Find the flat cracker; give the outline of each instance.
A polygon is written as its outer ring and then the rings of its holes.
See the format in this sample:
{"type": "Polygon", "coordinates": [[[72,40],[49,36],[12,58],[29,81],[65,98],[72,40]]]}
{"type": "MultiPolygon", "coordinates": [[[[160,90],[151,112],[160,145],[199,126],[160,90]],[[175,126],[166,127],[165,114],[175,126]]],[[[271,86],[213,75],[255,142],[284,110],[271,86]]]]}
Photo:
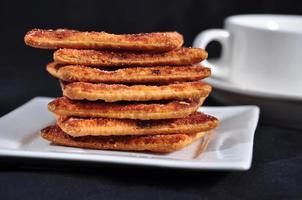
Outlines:
{"type": "Polygon", "coordinates": [[[128,66],[163,66],[168,65],[172,66],[181,65],[188,65],[200,63],[202,61],[207,58],[208,53],[204,50],[199,48],[180,48],[168,52],[160,53],[145,53],[141,52],[137,53],[131,52],[120,52],[104,51],[88,50],[66,49],[60,49],[56,51],[53,56],[54,60],[55,61],[62,64],[71,64],[93,66],[109,66],[113,67],[128,66]]]}
{"type": "Polygon", "coordinates": [[[199,98],[183,100],[160,101],[148,102],[121,102],[109,103],[102,101],[93,102],[89,101],[83,101],[71,100],[65,97],[61,97],[54,100],[48,104],[48,109],[52,112],[57,115],[65,116],[86,117],[101,117],[105,118],[128,119],[150,120],[159,119],[180,118],[185,117],[196,111],[202,104],[205,98],[199,98]]]}
{"type": "Polygon", "coordinates": [[[108,68],[98,68],[79,65],[61,65],[57,63],[53,62],[47,65],[47,71],[52,75],[57,78],[66,82],[79,82],[102,83],[144,83],[157,83],[166,84],[176,82],[195,81],[200,80],[207,77],[211,75],[211,70],[208,68],[200,66],[167,66],[145,67],[133,67],[113,69],[108,70],[108,68]]]}
{"type": "Polygon", "coordinates": [[[123,135],[143,135],[166,134],[171,134],[176,133],[189,134],[199,132],[208,131],[213,129],[217,127],[219,122],[217,118],[198,112],[196,112],[184,118],[169,119],[155,120],[142,120],[124,119],[102,118],[83,118],[75,117],[57,116],[57,123],[60,128],[65,132],[70,135],[74,137],[86,136],[90,135],[95,136],[123,135]]]}
{"type": "Polygon", "coordinates": [[[92,101],[103,100],[107,102],[126,101],[146,101],[157,100],[178,99],[178,100],[199,98],[203,97],[207,97],[211,91],[211,86],[203,82],[189,82],[179,83],[164,85],[133,85],[129,86],[121,84],[105,84],[101,83],[97,84],[81,82],[74,82],[69,84],[63,83],[61,84],[63,92],[63,95],[73,100],[84,100],[84,99],[92,101]]]}
{"type": "MultiPolygon", "coordinates": [[[[181,134],[159,135],[137,136],[88,136],[75,138],[65,133],[57,126],[50,126],[41,130],[41,136],[45,139],[56,144],[66,146],[84,148],[106,150],[135,151],[148,151],[160,153],[167,153],[181,149],[198,139],[211,134],[207,132],[202,132],[190,134],[181,134]]],[[[210,137],[206,137],[201,142],[207,145],[210,137]]]]}
{"type": "Polygon", "coordinates": [[[82,32],[74,30],[64,29],[51,30],[33,29],[26,34],[24,39],[26,44],[33,47],[45,49],[71,48],[80,49],[108,49],[117,50],[152,51],[169,51],[181,47],[183,43],[183,36],[176,32],[163,32],[151,33],[129,34],[111,34],[104,32],[82,32]]]}

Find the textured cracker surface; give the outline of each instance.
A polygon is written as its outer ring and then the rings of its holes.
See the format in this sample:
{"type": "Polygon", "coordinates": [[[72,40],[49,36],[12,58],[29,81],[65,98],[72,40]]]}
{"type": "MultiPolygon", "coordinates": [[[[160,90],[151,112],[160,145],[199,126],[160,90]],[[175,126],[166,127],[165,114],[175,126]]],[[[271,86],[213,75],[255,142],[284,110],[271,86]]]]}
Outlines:
{"type": "Polygon", "coordinates": [[[115,34],[111,34],[104,32],[82,32],[74,30],[63,29],[51,30],[33,29],[26,34],[24,40],[27,45],[38,48],[49,49],[67,48],[84,49],[102,49],[125,50],[148,51],[169,51],[176,48],[180,48],[183,43],[183,39],[182,35],[176,32],[162,32],[152,33],[130,34],[123,34],[119,35],[115,34]]]}
{"type": "Polygon", "coordinates": [[[137,119],[144,120],[157,119],[161,119],[178,118],[185,117],[196,111],[201,105],[206,98],[199,98],[183,100],[160,101],[148,102],[119,102],[109,103],[102,101],[93,102],[87,101],[83,101],[71,100],[65,97],[61,97],[54,100],[48,104],[48,109],[52,112],[57,115],[65,116],[86,117],[101,117],[106,118],[129,119],[137,119]]]}
{"type": "Polygon", "coordinates": [[[144,67],[134,67],[124,68],[109,70],[105,68],[98,68],[79,65],[61,65],[57,63],[53,62],[47,65],[47,70],[50,74],[59,79],[68,82],[76,82],[105,83],[168,83],[190,81],[196,81],[207,77],[211,75],[211,70],[208,68],[200,66],[166,66],[144,67]]]}
{"type": "Polygon", "coordinates": [[[99,100],[103,100],[107,102],[126,101],[146,101],[157,100],[176,99],[180,100],[187,99],[191,99],[203,97],[207,97],[211,91],[211,86],[203,82],[187,82],[156,86],[152,85],[135,85],[129,86],[121,84],[103,84],[101,83],[97,84],[82,82],[74,82],[67,84],[62,84],[62,88],[64,96],[74,100],[84,100],[84,99],[92,101],[99,100]]]}
{"type": "MultiPolygon", "coordinates": [[[[79,137],[75,138],[65,133],[57,126],[50,126],[41,130],[41,135],[43,138],[56,144],[67,146],[84,148],[95,149],[112,150],[135,151],[146,151],[166,153],[181,149],[196,140],[207,135],[207,132],[202,132],[190,134],[181,134],[159,135],[137,136],[91,136],[79,137]]],[[[206,140],[202,143],[207,143],[208,141],[206,140]]]]}
{"type": "Polygon", "coordinates": [[[57,123],[60,128],[65,132],[70,135],[75,137],[91,135],[99,136],[118,135],[143,135],[160,134],[164,134],[181,133],[186,134],[212,130],[218,126],[218,121],[215,117],[198,112],[196,112],[186,117],[174,119],[150,120],[117,119],[109,118],[83,118],[75,117],[57,116],[57,123]]]}
{"type": "Polygon", "coordinates": [[[54,60],[59,63],[64,64],[72,64],[94,66],[146,66],[183,65],[188,65],[200,63],[202,61],[207,58],[208,53],[204,50],[199,48],[180,48],[172,51],[161,53],[147,53],[139,52],[141,53],[127,52],[120,52],[104,51],[88,50],[66,49],[60,49],[56,51],[53,56],[54,60]]]}

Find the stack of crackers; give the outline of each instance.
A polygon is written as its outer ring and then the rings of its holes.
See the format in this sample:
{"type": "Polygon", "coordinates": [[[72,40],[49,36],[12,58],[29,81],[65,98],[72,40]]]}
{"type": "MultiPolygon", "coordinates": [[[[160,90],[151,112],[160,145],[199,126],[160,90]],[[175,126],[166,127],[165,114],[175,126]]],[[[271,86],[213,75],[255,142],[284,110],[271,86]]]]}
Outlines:
{"type": "Polygon", "coordinates": [[[199,80],[208,77],[211,73],[210,69],[197,64],[207,58],[207,53],[204,49],[183,47],[183,36],[176,32],[167,32],[119,35],[102,32],[82,32],[68,29],[46,30],[35,29],[28,32],[25,37],[25,43],[32,47],[48,49],[55,49],[54,62],[47,64],[47,71],[52,75],[60,80],[63,96],[54,100],[48,104],[48,109],[55,114],[57,121],[55,125],[44,128],[41,132],[43,138],[60,145],[85,148],[136,151],[169,152],[180,149],[202,137],[202,143],[206,146],[210,139],[211,131],[218,126],[218,120],[214,117],[197,111],[211,91],[211,86],[199,80]]]}

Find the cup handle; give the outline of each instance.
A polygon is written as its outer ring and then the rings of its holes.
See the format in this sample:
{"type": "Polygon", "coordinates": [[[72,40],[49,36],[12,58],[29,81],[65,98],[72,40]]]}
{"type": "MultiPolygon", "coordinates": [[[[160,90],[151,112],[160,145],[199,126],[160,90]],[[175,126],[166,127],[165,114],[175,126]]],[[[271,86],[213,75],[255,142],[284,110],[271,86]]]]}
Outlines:
{"type": "Polygon", "coordinates": [[[230,61],[229,63],[230,55],[229,56],[230,51],[229,46],[230,34],[227,30],[221,29],[211,29],[203,31],[197,35],[193,43],[193,47],[201,48],[205,49],[208,44],[212,41],[218,41],[222,46],[222,53],[220,58],[214,61],[209,61],[205,60],[202,62],[203,66],[211,68],[213,77],[225,79],[228,78],[229,73],[230,61]]]}

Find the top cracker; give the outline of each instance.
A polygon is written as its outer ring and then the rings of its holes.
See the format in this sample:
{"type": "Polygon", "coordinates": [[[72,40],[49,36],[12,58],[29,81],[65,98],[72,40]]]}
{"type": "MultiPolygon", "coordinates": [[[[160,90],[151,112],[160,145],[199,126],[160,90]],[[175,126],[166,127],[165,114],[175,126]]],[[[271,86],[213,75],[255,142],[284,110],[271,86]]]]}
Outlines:
{"type": "Polygon", "coordinates": [[[33,47],[45,49],[71,48],[74,49],[100,49],[121,50],[144,51],[153,51],[160,52],[173,50],[181,47],[183,43],[183,36],[177,32],[159,32],[151,33],[129,34],[111,34],[104,32],[82,32],[74,30],[65,29],[47,30],[37,29],[33,29],[26,34],[24,39],[26,44],[33,47]]]}

